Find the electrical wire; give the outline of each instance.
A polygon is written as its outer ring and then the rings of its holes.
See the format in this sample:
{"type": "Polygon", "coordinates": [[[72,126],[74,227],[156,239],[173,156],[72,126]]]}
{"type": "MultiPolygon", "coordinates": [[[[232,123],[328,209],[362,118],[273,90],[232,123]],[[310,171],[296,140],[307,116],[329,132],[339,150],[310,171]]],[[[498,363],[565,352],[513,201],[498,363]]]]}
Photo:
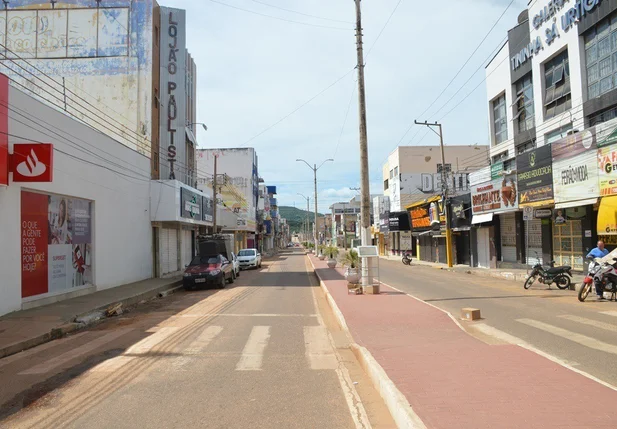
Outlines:
{"type": "Polygon", "coordinates": [[[267,3],[257,0],[250,0],[256,3],[264,5],[270,7],[288,12],[293,13],[304,16],[324,20],[334,22],[349,24],[353,24],[353,22],[347,21],[328,18],[309,14],[285,8],[267,3]]]}
{"type": "Polygon", "coordinates": [[[208,0],[210,1],[227,7],[246,12],[268,18],[282,21],[290,23],[298,24],[307,26],[339,30],[349,31],[349,28],[336,27],[317,24],[313,24],[304,22],[287,19],[266,14],[239,7],[217,0],[208,0]]]}
{"type": "Polygon", "coordinates": [[[355,81],[354,83],[354,87],[353,85],[352,90],[349,102],[346,111],[344,119],[339,135],[336,147],[335,148],[333,159],[336,159],[336,157],[342,138],[342,137],[347,120],[349,114],[356,88],[355,81]]]}
{"type": "Polygon", "coordinates": [[[393,16],[403,0],[399,0],[393,9],[385,23],[378,34],[375,40],[369,49],[366,55],[366,59],[368,57],[377,43],[384,31],[390,22],[393,16]]]}

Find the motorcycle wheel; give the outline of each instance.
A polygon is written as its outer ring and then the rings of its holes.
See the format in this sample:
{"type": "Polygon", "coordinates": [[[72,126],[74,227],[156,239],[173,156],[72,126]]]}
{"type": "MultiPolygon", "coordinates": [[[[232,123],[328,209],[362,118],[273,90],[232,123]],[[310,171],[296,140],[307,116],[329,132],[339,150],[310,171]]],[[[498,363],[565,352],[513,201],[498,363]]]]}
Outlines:
{"type": "Polygon", "coordinates": [[[569,276],[563,275],[559,275],[555,277],[554,281],[560,290],[564,290],[569,289],[571,282],[571,280],[569,276]]]}
{"type": "Polygon", "coordinates": [[[580,302],[584,302],[590,292],[592,287],[591,283],[583,283],[580,288],[578,294],[578,299],[580,302]]]}
{"type": "Polygon", "coordinates": [[[534,276],[529,276],[526,280],[524,285],[524,289],[528,289],[532,286],[536,279],[536,277],[534,276]]]}
{"type": "Polygon", "coordinates": [[[410,259],[406,258],[402,258],[402,261],[404,265],[410,265],[410,261],[411,263],[410,259]]]}

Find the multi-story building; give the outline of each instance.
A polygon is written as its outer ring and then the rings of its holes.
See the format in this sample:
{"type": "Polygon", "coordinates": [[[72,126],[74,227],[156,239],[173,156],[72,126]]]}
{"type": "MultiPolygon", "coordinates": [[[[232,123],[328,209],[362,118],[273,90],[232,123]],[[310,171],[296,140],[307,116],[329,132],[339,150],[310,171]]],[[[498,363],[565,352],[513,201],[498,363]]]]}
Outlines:
{"type": "Polygon", "coordinates": [[[332,204],[330,208],[332,215],[332,239],[338,247],[350,248],[352,239],[355,238],[356,232],[357,215],[361,213],[361,205],[360,201],[354,198],[348,202],[340,202],[332,204]]]}
{"type": "Polygon", "coordinates": [[[614,221],[603,217],[602,212],[612,212],[611,205],[617,190],[611,183],[613,173],[603,168],[617,151],[612,133],[617,126],[617,64],[613,58],[617,53],[617,3],[596,1],[574,2],[545,0],[531,3],[519,16],[517,25],[508,32],[508,40],[486,68],[487,103],[489,112],[491,169],[479,174],[471,192],[475,223],[479,225],[478,250],[478,265],[494,266],[489,260],[499,263],[528,263],[553,259],[583,270],[585,255],[599,235],[610,243],[617,244],[614,221]],[[508,193],[501,204],[484,204],[493,189],[508,193]],[[564,216],[551,216],[551,210],[564,216]]]}
{"type": "Polygon", "coordinates": [[[197,170],[200,176],[198,180],[198,189],[210,193],[212,189],[214,173],[217,175],[217,206],[221,209],[217,213],[217,229],[235,234],[237,250],[248,247],[253,248],[257,247],[256,237],[257,227],[257,215],[259,192],[258,160],[256,152],[253,148],[239,148],[235,149],[200,149],[197,153],[197,170]]]}

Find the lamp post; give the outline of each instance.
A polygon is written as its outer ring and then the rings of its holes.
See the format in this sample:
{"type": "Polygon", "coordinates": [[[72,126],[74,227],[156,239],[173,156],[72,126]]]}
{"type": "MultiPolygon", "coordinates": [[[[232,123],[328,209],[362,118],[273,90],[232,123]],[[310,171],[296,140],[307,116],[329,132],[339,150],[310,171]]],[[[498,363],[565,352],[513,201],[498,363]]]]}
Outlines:
{"type": "Polygon", "coordinates": [[[327,159],[320,164],[318,168],[314,163],[312,167],[309,163],[303,159],[296,159],[297,162],[303,162],[313,171],[314,175],[314,201],[315,221],[314,236],[314,240],[315,250],[317,249],[318,243],[318,233],[317,229],[318,221],[318,211],[317,188],[317,171],[327,162],[333,162],[335,159],[327,159]]]}
{"type": "Polygon", "coordinates": [[[297,194],[301,196],[306,200],[307,204],[306,217],[306,222],[304,230],[304,240],[302,241],[308,241],[309,225],[309,214],[310,210],[309,206],[310,202],[310,197],[308,197],[300,193],[297,194]]]}

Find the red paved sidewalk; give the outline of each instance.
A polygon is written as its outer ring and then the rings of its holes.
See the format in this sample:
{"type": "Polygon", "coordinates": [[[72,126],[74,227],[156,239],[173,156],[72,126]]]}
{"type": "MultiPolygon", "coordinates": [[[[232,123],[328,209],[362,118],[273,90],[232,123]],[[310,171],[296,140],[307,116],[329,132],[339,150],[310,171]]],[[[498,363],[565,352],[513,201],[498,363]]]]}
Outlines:
{"type": "Polygon", "coordinates": [[[513,345],[488,345],[462,331],[444,312],[384,286],[380,295],[349,295],[342,271],[329,269],[325,263],[310,255],[317,274],[324,283],[343,315],[356,343],[366,348],[378,362],[428,428],[492,428],[617,428],[617,409],[611,405],[617,403],[617,392],[521,347],[513,345]]]}

